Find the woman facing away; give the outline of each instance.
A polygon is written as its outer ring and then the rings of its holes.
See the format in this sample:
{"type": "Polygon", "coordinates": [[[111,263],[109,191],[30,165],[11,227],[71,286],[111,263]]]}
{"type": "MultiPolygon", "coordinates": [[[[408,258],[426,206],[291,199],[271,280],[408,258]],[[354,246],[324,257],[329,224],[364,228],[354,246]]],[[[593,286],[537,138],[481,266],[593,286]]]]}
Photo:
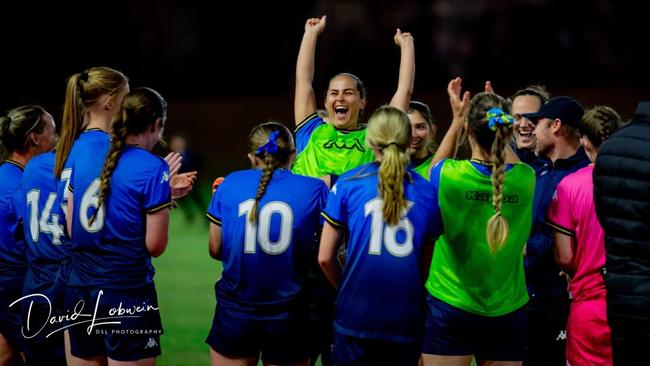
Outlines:
{"type": "MultiPolygon", "coordinates": [[[[442,231],[437,241],[426,284],[427,293],[427,310],[424,345],[422,349],[424,365],[469,365],[473,356],[480,362],[490,361],[493,365],[521,365],[524,356],[527,328],[527,321],[524,305],[529,301],[525,284],[522,252],[531,228],[533,194],[535,175],[531,168],[520,162],[508,151],[514,119],[507,113],[509,106],[507,101],[494,93],[479,93],[468,102],[464,125],[471,147],[471,160],[443,160],[432,169],[430,179],[437,194],[436,210],[440,213],[442,231]]],[[[449,87],[452,107],[461,110],[460,102],[469,98],[460,99],[460,79],[453,79],[449,87]]],[[[457,133],[451,129],[447,135],[457,133]]]]}
{"type": "Polygon", "coordinates": [[[137,365],[153,365],[160,352],[160,336],[162,330],[154,281],[154,270],[150,258],[160,256],[167,246],[169,209],[173,199],[187,194],[192,187],[194,176],[172,176],[167,162],[150,151],[160,141],[166,122],[167,104],[157,91],[147,88],[136,88],[125,96],[120,109],[111,124],[111,145],[93,144],[81,149],[72,167],[69,187],[68,230],[71,234],[71,265],[65,296],[65,309],[73,309],[81,300],[86,304],[96,304],[95,312],[101,316],[114,316],[112,309],[122,308],[139,309],[137,317],[119,318],[121,324],[104,332],[88,332],[85,326],[69,327],[70,349],[69,365],[116,365],[126,362],[137,365]],[[97,157],[106,156],[103,164],[97,164],[97,157]],[[129,333],[130,329],[141,330],[135,334],[129,333]]]}
{"type": "Polygon", "coordinates": [[[29,219],[24,216],[25,194],[22,186],[23,172],[26,164],[36,156],[53,149],[57,140],[54,121],[51,115],[39,106],[28,105],[11,109],[0,117],[0,270],[0,365],[9,365],[20,360],[19,354],[25,351],[24,338],[21,333],[20,303],[9,306],[21,297],[27,269],[26,244],[22,225],[24,221],[29,219]]]}
{"type": "Polygon", "coordinates": [[[567,325],[567,341],[566,350],[567,362],[572,365],[612,365],[611,331],[607,322],[605,281],[602,275],[605,264],[605,234],[596,215],[594,200],[593,171],[598,150],[602,143],[622,125],[621,118],[613,109],[605,106],[597,106],[587,111],[582,118],[578,127],[582,136],[581,141],[592,164],[565,177],[558,185],[547,214],[547,222],[554,230],[554,254],[558,266],[569,275],[569,290],[572,297],[567,325]]]}
{"type": "Polygon", "coordinates": [[[386,106],[375,111],[369,120],[366,138],[376,157],[376,162],[365,164],[342,175],[332,189],[323,215],[326,219],[320,243],[319,262],[328,280],[338,291],[336,303],[332,357],[335,365],[417,365],[420,357],[424,293],[423,283],[435,236],[439,219],[433,209],[435,194],[426,180],[408,167],[411,138],[411,128],[407,114],[398,108],[386,106]],[[347,259],[342,273],[336,261],[336,253],[343,235],[347,235],[346,250],[347,259]]]}
{"type": "Polygon", "coordinates": [[[318,179],[294,174],[289,170],[295,156],[295,145],[290,131],[278,122],[262,123],[251,130],[248,140],[251,169],[231,173],[223,180],[212,199],[207,215],[210,222],[210,253],[212,257],[223,262],[223,272],[215,287],[217,303],[211,330],[206,342],[210,345],[212,365],[256,365],[260,357],[266,365],[307,365],[310,357],[309,332],[305,286],[308,266],[313,260],[315,241],[321,226],[320,212],[324,206],[328,191],[325,183],[318,179]]]}

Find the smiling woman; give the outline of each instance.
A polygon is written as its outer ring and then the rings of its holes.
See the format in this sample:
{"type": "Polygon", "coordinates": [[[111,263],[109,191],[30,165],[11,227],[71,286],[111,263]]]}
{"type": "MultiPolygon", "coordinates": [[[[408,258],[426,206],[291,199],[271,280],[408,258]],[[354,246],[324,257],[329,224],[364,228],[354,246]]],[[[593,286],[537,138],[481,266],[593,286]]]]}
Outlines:
{"type": "MultiPolygon", "coordinates": [[[[296,131],[297,158],[292,171],[299,174],[322,178],[331,186],[341,173],[373,160],[373,155],[365,142],[365,129],[359,127],[359,123],[367,102],[365,87],[359,78],[349,73],[339,73],[330,79],[324,102],[329,124],[317,114],[316,99],[312,84],[314,76],[316,42],[326,25],[326,15],[321,18],[312,18],[307,20],[296,66],[296,92],[294,102],[294,115],[297,126],[296,131]]],[[[389,104],[406,111],[412,92],[415,66],[413,37],[408,33],[402,33],[398,28],[393,41],[400,47],[401,53],[398,88],[389,104]]]]}

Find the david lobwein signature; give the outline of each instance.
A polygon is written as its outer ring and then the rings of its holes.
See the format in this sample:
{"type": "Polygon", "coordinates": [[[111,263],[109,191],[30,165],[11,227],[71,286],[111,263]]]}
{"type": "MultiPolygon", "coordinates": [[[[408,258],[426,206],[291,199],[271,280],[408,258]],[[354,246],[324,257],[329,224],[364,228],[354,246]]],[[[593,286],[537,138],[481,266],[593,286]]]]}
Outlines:
{"type": "Polygon", "coordinates": [[[104,325],[118,325],[123,323],[119,319],[132,318],[138,318],[140,313],[159,310],[159,308],[145,303],[126,307],[120,302],[118,306],[110,308],[106,314],[98,314],[101,297],[103,296],[103,290],[99,290],[92,314],[84,312],[86,304],[84,300],[77,301],[71,313],[68,309],[65,315],[58,315],[52,316],[52,304],[48,297],[42,294],[34,294],[26,295],[16,300],[9,305],[9,308],[23,301],[30,301],[26,319],[23,319],[23,323],[21,327],[21,334],[27,339],[35,337],[43,331],[48,324],[50,332],[46,335],[46,338],[58,332],[77,325],[84,324],[89,324],[85,331],[90,335],[94,328],[104,325]],[[45,300],[47,309],[47,316],[43,316],[39,318],[33,316],[32,311],[35,301],[39,299],[45,300]]]}

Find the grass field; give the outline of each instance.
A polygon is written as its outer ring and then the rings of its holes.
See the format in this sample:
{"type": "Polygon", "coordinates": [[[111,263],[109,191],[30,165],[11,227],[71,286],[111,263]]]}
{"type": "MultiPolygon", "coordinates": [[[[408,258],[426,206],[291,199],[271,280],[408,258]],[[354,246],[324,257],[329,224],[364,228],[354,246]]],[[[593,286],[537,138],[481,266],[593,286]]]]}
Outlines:
{"type": "Polygon", "coordinates": [[[163,256],[153,261],[157,272],[155,278],[162,320],[165,334],[161,337],[162,355],[159,359],[158,365],[171,366],[209,365],[209,349],[204,341],[211,325],[215,302],[213,286],[221,271],[221,264],[208,256],[208,222],[197,214],[193,222],[186,220],[180,210],[172,210],[170,228],[169,246],[163,256]]]}
{"type": "Polygon", "coordinates": [[[164,334],[161,338],[162,355],[157,364],[163,366],[179,366],[210,365],[209,356],[209,348],[204,341],[211,326],[215,303],[214,291],[213,287],[216,280],[221,274],[221,263],[210,258],[208,251],[208,232],[209,224],[203,215],[196,214],[193,221],[187,220],[180,210],[172,210],[171,215],[169,244],[167,250],[161,257],[154,260],[156,271],[155,280],[164,330],[164,334]]]}

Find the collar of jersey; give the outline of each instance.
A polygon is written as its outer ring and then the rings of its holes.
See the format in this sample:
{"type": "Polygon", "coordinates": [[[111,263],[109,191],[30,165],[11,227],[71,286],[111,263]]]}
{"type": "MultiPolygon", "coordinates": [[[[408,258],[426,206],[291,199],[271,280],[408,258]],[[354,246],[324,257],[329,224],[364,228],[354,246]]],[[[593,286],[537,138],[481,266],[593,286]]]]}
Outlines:
{"type": "Polygon", "coordinates": [[[14,160],[8,159],[4,161],[4,163],[8,163],[14,165],[18,167],[22,170],[24,170],[25,167],[23,165],[16,161],[14,160]]]}

